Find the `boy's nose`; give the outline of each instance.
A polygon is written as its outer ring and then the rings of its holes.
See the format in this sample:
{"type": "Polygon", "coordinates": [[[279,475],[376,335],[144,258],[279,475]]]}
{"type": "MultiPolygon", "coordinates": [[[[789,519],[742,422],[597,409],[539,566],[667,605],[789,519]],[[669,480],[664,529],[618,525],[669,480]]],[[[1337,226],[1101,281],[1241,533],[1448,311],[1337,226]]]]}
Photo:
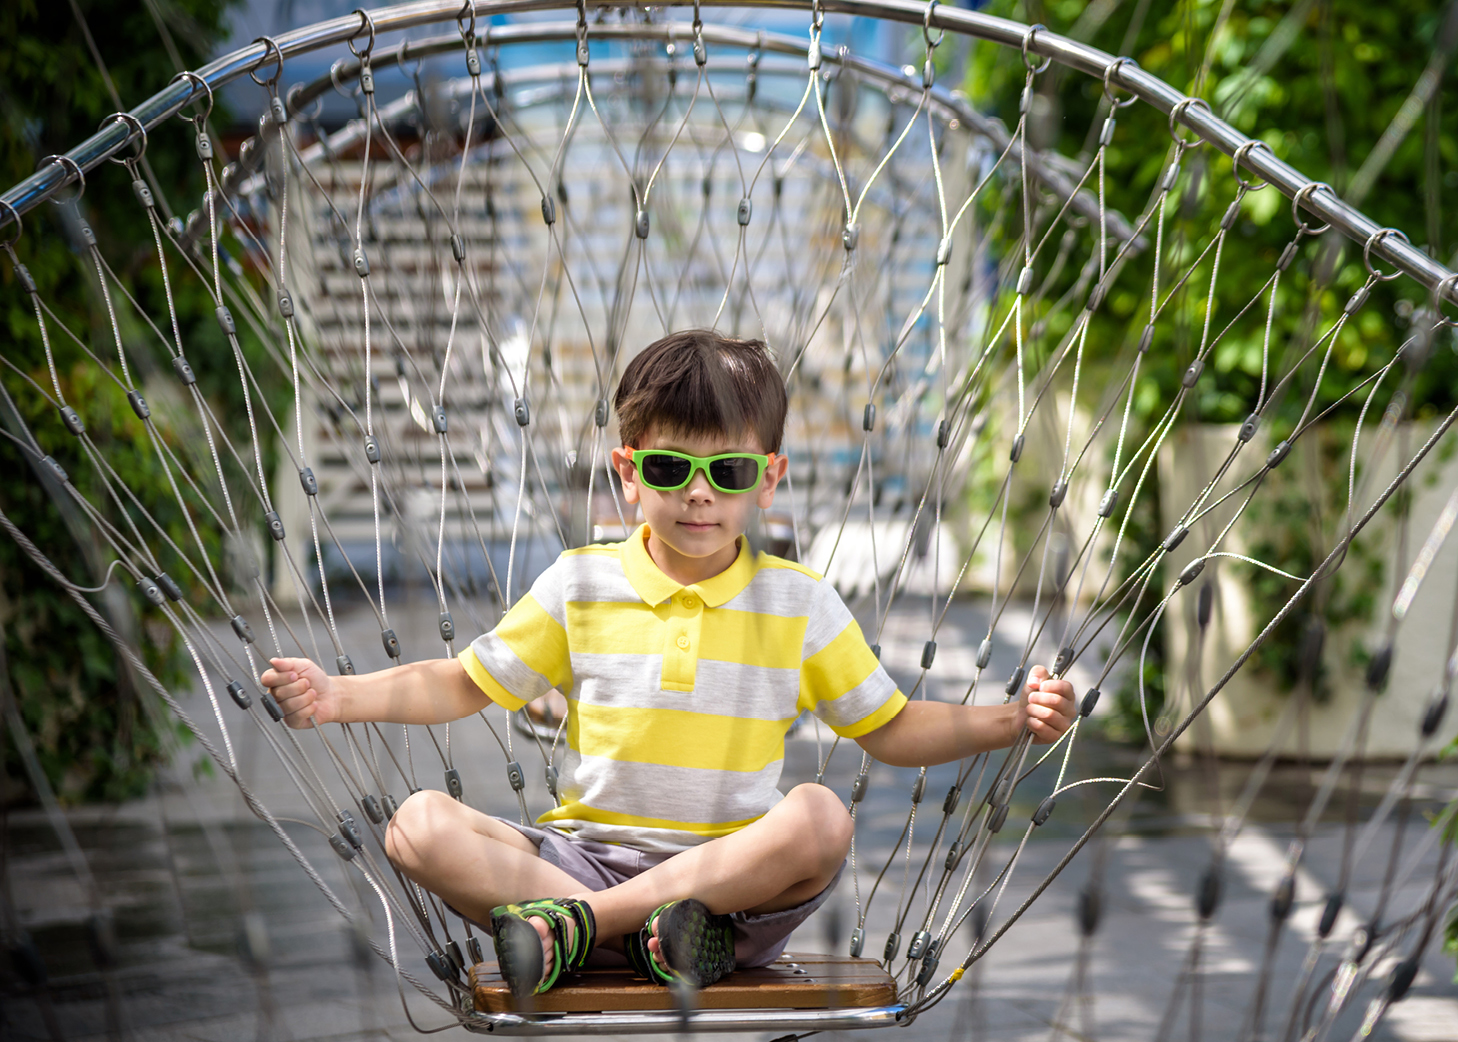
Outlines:
{"type": "Polygon", "coordinates": [[[714,491],[702,469],[696,469],[686,489],[687,496],[690,501],[701,502],[712,500],[714,491]]]}

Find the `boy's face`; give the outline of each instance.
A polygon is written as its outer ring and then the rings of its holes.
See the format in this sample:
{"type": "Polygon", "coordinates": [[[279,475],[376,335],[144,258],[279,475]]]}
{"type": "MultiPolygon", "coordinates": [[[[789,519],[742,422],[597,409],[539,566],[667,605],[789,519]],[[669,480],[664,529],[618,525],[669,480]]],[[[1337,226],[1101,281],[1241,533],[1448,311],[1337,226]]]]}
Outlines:
{"type": "MultiPolygon", "coordinates": [[[[774,457],[756,488],[740,493],[724,493],[714,488],[702,470],[696,468],[687,486],[673,491],[658,491],[641,483],[636,467],[623,448],[613,449],[612,460],[622,481],[626,502],[639,504],[650,529],[649,553],[666,574],[685,584],[701,581],[727,569],[738,555],[737,539],[747,528],[753,509],[771,507],[777,485],[787,471],[787,460],[782,456],[774,457]]],[[[669,449],[702,458],[729,452],[767,453],[752,433],[739,436],[664,434],[652,427],[633,448],[637,452],[653,449],[669,449]]]]}

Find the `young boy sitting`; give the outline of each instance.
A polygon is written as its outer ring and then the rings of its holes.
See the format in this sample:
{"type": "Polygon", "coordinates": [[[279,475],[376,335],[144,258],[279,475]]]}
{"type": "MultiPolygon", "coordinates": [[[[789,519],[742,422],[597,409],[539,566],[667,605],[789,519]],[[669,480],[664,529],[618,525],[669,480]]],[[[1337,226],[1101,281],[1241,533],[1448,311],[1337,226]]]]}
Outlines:
{"type": "Polygon", "coordinates": [[[839,878],[852,836],[852,820],[838,795],[816,783],[778,792],[786,729],[806,708],[882,762],[899,766],[937,765],[1012,744],[1025,728],[1039,744],[1052,742],[1070,726],[1075,712],[1072,686],[1036,666],[1021,698],[1003,706],[968,706],[905,699],[871,652],[852,616],[826,579],[796,564],[752,551],[743,535],[755,509],[770,507],[788,464],[779,452],[787,405],[782,380],[763,344],[696,330],[673,334],[649,346],[627,366],[615,398],[623,445],[611,453],[626,501],[639,505],[647,522],[623,543],[567,550],[489,632],[453,659],[409,663],[367,675],[330,676],[308,659],[279,658],[262,677],[294,727],[353,720],[429,724],[461,719],[494,702],[513,711],[555,687],[568,698],[567,750],[558,781],[560,804],[528,828],[480,813],[436,790],[418,791],[403,803],[388,824],[385,851],[400,871],[476,923],[489,921],[502,974],[519,999],[544,991],[600,947],[618,951],[651,980],[709,985],[738,965],[764,965],[777,958],[791,932],[823,902],[839,878]]]}

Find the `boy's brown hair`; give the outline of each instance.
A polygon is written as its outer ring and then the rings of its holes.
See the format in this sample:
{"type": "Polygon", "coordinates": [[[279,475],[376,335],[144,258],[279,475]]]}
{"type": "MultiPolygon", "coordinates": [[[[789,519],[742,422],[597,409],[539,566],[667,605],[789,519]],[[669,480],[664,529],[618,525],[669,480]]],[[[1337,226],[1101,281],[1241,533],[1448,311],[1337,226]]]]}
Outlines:
{"type": "Polygon", "coordinates": [[[788,405],[783,381],[763,341],[728,338],[710,330],[694,329],[675,332],[649,345],[627,365],[614,399],[623,445],[633,447],[652,429],[690,435],[753,433],[765,452],[779,452],[788,405]]]}

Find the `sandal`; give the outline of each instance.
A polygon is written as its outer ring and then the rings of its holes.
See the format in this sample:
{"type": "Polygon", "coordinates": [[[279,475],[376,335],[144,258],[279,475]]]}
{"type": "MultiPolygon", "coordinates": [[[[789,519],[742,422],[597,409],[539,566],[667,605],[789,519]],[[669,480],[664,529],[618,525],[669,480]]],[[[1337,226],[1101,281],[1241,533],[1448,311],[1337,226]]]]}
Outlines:
{"type": "Polygon", "coordinates": [[[563,975],[581,970],[594,946],[596,927],[594,915],[589,905],[582,899],[540,899],[496,907],[491,912],[491,924],[500,972],[518,1001],[549,990],[563,975]],[[545,920],[550,928],[554,954],[551,972],[545,972],[542,938],[531,922],[532,917],[545,920]],[[569,925],[576,927],[568,940],[569,925]]]}
{"type": "Polygon", "coordinates": [[[624,936],[625,953],[636,972],[652,981],[666,986],[680,980],[701,988],[712,984],[736,969],[731,916],[712,914],[703,903],[695,899],[685,899],[666,903],[650,914],[641,930],[624,936]],[[670,969],[665,969],[653,955],[648,946],[655,918],[657,920],[661,954],[670,969]]]}

